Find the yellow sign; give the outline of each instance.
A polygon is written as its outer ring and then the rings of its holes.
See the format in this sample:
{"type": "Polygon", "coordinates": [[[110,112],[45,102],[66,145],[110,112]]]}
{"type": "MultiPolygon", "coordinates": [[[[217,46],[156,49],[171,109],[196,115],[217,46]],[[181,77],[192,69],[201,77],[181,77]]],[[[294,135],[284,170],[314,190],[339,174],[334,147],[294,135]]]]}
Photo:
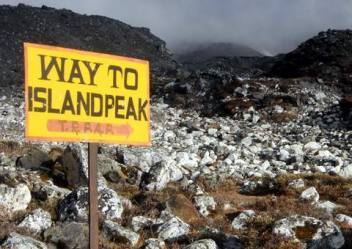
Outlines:
{"type": "Polygon", "coordinates": [[[150,145],[149,65],[148,61],[110,55],[29,43],[24,43],[25,65],[26,135],[28,140],[74,141],[138,145],[150,145]]]}

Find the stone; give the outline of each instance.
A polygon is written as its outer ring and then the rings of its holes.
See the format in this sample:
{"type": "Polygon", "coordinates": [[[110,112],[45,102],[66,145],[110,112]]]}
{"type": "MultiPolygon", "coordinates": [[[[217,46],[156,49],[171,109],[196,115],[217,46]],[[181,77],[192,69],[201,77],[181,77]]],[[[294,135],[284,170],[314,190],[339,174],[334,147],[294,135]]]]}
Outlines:
{"type": "Polygon", "coordinates": [[[177,217],[172,217],[160,226],[159,226],[157,230],[158,238],[162,239],[163,240],[172,242],[179,238],[188,234],[190,230],[190,226],[177,217]]]}
{"type": "Polygon", "coordinates": [[[305,183],[303,179],[301,178],[293,180],[288,183],[288,186],[295,189],[300,189],[305,187],[305,183]]]}
{"type": "Polygon", "coordinates": [[[342,224],[351,228],[352,228],[352,217],[342,214],[338,214],[335,216],[335,220],[342,224]]]}
{"type": "Polygon", "coordinates": [[[37,198],[43,201],[60,201],[72,192],[68,189],[59,187],[55,185],[49,180],[50,181],[45,182],[35,183],[33,187],[32,192],[37,198]]]}
{"type": "Polygon", "coordinates": [[[252,143],[252,138],[248,136],[249,137],[246,137],[241,140],[241,144],[247,147],[249,147],[252,143]]]}
{"type": "Polygon", "coordinates": [[[208,132],[209,135],[214,136],[217,134],[217,129],[213,128],[209,128],[207,132],[208,132]]]}
{"type": "Polygon", "coordinates": [[[204,155],[200,162],[200,165],[204,166],[208,166],[212,164],[215,160],[210,156],[210,152],[208,151],[207,150],[204,154],[204,155]]]}
{"type": "Polygon", "coordinates": [[[287,150],[283,149],[280,149],[279,153],[279,157],[280,161],[282,161],[287,162],[290,158],[290,154],[287,150]]]}
{"type": "Polygon", "coordinates": [[[305,247],[311,249],[317,249],[321,248],[332,249],[336,249],[341,248],[344,244],[344,238],[340,230],[333,222],[329,221],[322,221],[312,217],[302,216],[298,215],[294,215],[280,220],[275,222],[273,230],[274,234],[290,238],[301,243],[305,247]],[[306,233],[303,236],[302,233],[306,233]]]}
{"type": "Polygon", "coordinates": [[[149,218],[142,216],[136,216],[132,218],[131,224],[133,231],[137,232],[145,228],[148,228],[152,226],[156,221],[155,219],[149,218]]]}
{"type": "Polygon", "coordinates": [[[198,195],[200,196],[196,196],[193,198],[196,206],[201,215],[205,217],[209,215],[211,211],[214,211],[216,207],[216,203],[213,197],[208,195],[198,195]]]}
{"type": "Polygon", "coordinates": [[[103,230],[106,235],[110,238],[113,239],[117,239],[117,238],[121,239],[122,238],[126,240],[132,247],[136,246],[139,240],[139,234],[132,231],[119,225],[118,223],[109,220],[105,220],[103,224],[103,230]]]}
{"type": "Polygon", "coordinates": [[[86,147],[79,143],[72,143],[66,147],[63,153],[61,161],[66,177],[66,179],[68,186],[76,188],[79,186],[86,186],[88,178],[88,153],[86,147]]]}
{"type": "Polygon", "coordinates": [[[344,167],[343,166],[339,173],[340,176],[348,178],[352,178],[352,164],[350,164],[344,167]]]}
{"type": "Polygon", "coordinates": [[[255,212],[252,210],[243,210],[238,216],[234,218],[231,224],[234,229],[243,230],[241,229],[246,229],[246,223],[249,219],[255,215],[255,212]]]}
{"type": "Polygon", "coordinates": [[[89,240],[89,232],[88,223],[66,222],[64,223],[58,223],[44,232],[44,236],[45,240],[55,244],[60,244],[62,249],[63,248],[88,249],[89,240]]]}
{"type": "MultiPolygon", "coordinates": [[[[58,208],[58,217],[60,221],[71,221],[86,222],[88,219],[88,187],[81,187],[76,189],[60,202],[58,208]]],[[[107,188],[97,190],[99,194],[98,199],[99,199],[98,206],[100,214],[107,219],[120,219],[123,211],[123,203],[121,198],[114,190],[107,188]]]]}
{"type": "Polygon", "coordinates": [[[28,215],[19,223],[18,227],[22,227],[27,229],[34,233],[35,234],[40,234],[49,228],[52,224],[51,216],[50,213],[44,210],[40,209],[35,209],[32,213],[28,215]]]}
{"type": "Polygon", "coordinates": [[[9,236],[1,246],[2,249],[47,249],[47,247],[44,243],[27,236],[22,235],[12,232],[9,236]]]}
{"type": "Polygon", "coordinates": [[[192,170],[198,167],[198,164],[199,160],[195,154],[190,154],[186,152],[178,152],[176,155],[176,157],[177,165],[188,169],[191,170],[192,170]]]}
{"type": "Polygon", "coordinates": [[[166,249],[166,245],[164,241],[156,238],[149,238],[151,239],[147,239],[145,242],[143,249],[166,249]]]}
{"type": "MultiPolygon", "coordinates": [[[[23,156],[18,158],[17,162],[16,160],[16,165],[25,169],[32,170],[38,170],[50,165],[54,163],[53,162],[49,156],[48,153],[46,153],[36,148],[35,148],[28,150],[26,154],[23,156]]],[[[47,171],[50,167],[46,167],[47,171]]]]}
{"type": "Polygon", "coordinates": [[[317,208],[321,209],[330,214],[333,213],[334,210],[339,206],[334,203],[329,201],[324,201],[317,203],[317,208]]]}
{"type": "Polygon", "coordinates": [[[3,220],[11,219],[14,214],[18,212],[26,210],[31,200],[31,194],[29,189],[27,185],[20,183],[22,184],[19,184],[15,187],[8,187],[10,186],[4,184],[0,184],[0,218],[3,220]]]}
{"type": "Polygon", "coordinates": [[[300,198],[303,202],[304,201],[312,203],[317,203],[319,199],[319,194],[315,188],[316,187],[311,187],[305,190],[301,193],[300,198]]]}
{"type": "Polygon", "coordinates": [[[176,162],[170,158],[166,158],[166,159],[152,166],[149,172],[150,173],[145,174],[145,178],[143,184],[147,190],[161,190],[166,187],[166,185],[170,182],[182,180],[183,174],[180,168],[176,166],[176,162]]]}
{"type": "Polygon", "coordinates": [[[102,154],[98,154],[97,163],[97,168],[100,173],[104,176],[108,175],[115,174],[119,177],[123,176],[123,174],[119,165],[119,163],[114,160],[113,160],[102,154]]]}
{"type": "Polygon", "coordinates": [[[214,240],[210,239],[204,239],[196,241],[189,245],[184,248],[185,249],[218,249],[218,247],[214,240]]]}
{"type": "Polygon", "coordinates": [[[317,151],[321,149],[321,145],[319,143],[315,142],[309,142],[304,145],[304,150],[307,152],[313,152],[317,151]]]}

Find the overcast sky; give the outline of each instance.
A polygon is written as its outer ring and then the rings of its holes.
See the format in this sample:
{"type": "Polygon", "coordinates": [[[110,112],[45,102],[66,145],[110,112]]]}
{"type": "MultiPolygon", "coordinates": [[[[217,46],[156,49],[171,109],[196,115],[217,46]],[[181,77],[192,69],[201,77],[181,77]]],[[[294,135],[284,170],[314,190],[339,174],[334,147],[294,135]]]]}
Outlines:
{"type": "Polygon", "coordinates": [[[289,51],[295,48],[299,43],[321,31],[330,28],[344,29],[348,28],[352,29],[352,0],[59,0],[55,1],[27,0],[0,0],[0,3],[15,5],[22,3],[37,6],[45,5],[58,8],[67,8],[79,13],[103,15],[114,18],[134,26],[144,26],[150,28],[153,33],[165,40],[170,48],[176,48],[183,42],[200,42],[204,41],[217,42],[234,42],[246,44],[262,52],[266,51],[272,54],[289,51]]]}

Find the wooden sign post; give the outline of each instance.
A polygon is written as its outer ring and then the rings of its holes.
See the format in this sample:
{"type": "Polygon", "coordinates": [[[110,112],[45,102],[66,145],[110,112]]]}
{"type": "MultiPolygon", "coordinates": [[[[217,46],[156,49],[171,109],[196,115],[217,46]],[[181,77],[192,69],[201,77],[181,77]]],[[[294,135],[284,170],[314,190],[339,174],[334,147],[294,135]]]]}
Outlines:
{"type": "Polygon", "coordinates": [[[91,249],[98,249],[99,243],[99,231],[98,208],[98,204],[97,181],[97,157],[98,145],[95,143],[88,143],[88,152],[89,180],[89,241],[91,249]]]}
{"type": "Polygon", "coordinates": [[[26,115],[25,136],[27,140],[89,142],[89,236],[91,249],[97,249],[99,244],[98,231],[97,155],[98,143],[120,144],[146,146],[150,145],[150,108],[149,85],[149,65],[148,61],[112,55],[70,49],[29,43],[24,43],[25,81],[25,111],[26,115]]]}

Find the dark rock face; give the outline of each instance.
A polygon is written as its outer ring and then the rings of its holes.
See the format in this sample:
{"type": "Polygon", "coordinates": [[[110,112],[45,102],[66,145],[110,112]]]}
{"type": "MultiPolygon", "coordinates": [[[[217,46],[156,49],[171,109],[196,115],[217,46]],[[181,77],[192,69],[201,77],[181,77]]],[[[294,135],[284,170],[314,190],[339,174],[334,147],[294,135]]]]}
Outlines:
{"type": "Polygon", "coordinates": [[[87,180],[84,174],[84,169],[83,171],[84,163],[82,157],[77,149],[68,146],[64,151],[62,156],[61,161],[66,178],[67,184],[70,187],[76,187],[87,184],[87,180]]]}
{"type": "Polygon", "coordinates": [[[23,42],[31,42],[99,52],[113,54],[128,56],[150,60],[153,71],[160,73],[174,68],[174,64],[166,48],[165,42],[150,33],[149,29],[145,28],[136,28],[116,20],[110,18],[99,16],[95,16],[81,15],[65,9],[59,10],[44,6],[41,8],[26,6],[21,4],[16,7],[6,6],[0,6],[0,41],[1,45],[0,50],[0,85],[2,86],[23,83],[23,42]]]}
{"type": "Polygon", "coordinates": [[[223,102],[222,100],[227,96],[232,94],[234,89],[238,82],[237,78],[234,74],[227,72],[223,72],[212,70],[202,72],[193,72],[190,76],[185,79],[179,79],[165,86],[165,99],[167,103],[172,105],[181,106],[184,108],[191,108],[201,112],[203,115],[211,116],[215,114],[224,114],[223,102]]]}
{"type": "Polygon", "coordinates": [[[282,57],[273,67],[269,74],[273,76],[284,77],[300,77],[305,76],[318,77],[332,79],[338,79],[345,83],[351,82],[352,78],[351,74],[352,70],[352,30],[329,30],[325,32],[321,32],[316,36],[301,44],[298,48],[282,57]]]}
{"type": "Polygon", "coordinates": [[[48,154],[38,149],[31,149],[22,157],[18,158],[16,165],[25,169],[36,170],[42,169],[48,171],[49,171],[50,167],[53,163],[53,161],[49,158],[48,154]]]}

